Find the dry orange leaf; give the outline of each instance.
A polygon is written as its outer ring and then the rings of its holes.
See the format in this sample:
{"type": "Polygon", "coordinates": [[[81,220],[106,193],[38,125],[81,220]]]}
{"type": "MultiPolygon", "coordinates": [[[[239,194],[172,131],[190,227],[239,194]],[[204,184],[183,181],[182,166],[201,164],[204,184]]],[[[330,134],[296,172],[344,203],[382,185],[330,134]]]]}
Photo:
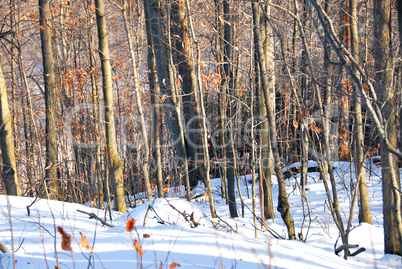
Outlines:
{"type": "Polygon", "coordinates": [[[150,235],[148,234],[143,234],[143,238],[150,238],[150,235]]]}
{"type": "Polygon", "coordinates": [[[369,86],[367,84],[363,83],[362,86],[364,90],[368,90],[369,88],[369,86]]]}
{"type": "Polygon", "coordinates": [[[79,243],[83,246],[82,247],[92,250],[93,250],[92,246],[89,244],[85,236],[82,232],[79,232],[82,238],[81,242],[79,243]]]}
{"type": "Polygon", "coordinates": [[[126,231],[131,232],[134,228],[135,222],[136,221],[132,218],[128,220],[126,224],[126,231]]]}
{"type": "Polygon", "coordinates": [[[138,243],[136,239],[134,241],[134,245],[135,249],[139,252],[139,256],[142,257],[144,253],[143,252],[142,248],[138,243]]]}
{"type": "Polygon", "coordinates": [[[298,122],[294,120],[293,121],[293,125],[297,130],[298,126],[298,122]]]}
{"type": "Polygon", "coordinates": [[[173,262],[170,266],[170,269],[175,269],[176,267],[180,267],[181,265],[177,263],[173,262]]]}
{"type": "Polygon", "coordinates": [[[57,227],[57,231],[62,235],[62,242],[61,246],[63,250],[70,251],[72,251],[71,244],[71,235],[67,234],[61,226],[57,227]]]}

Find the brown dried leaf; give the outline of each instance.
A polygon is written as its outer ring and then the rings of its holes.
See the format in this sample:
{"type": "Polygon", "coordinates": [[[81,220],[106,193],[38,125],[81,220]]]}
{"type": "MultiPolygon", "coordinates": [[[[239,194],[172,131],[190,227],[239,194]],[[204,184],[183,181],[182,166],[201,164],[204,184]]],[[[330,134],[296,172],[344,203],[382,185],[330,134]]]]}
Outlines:
{"type": "Polygon", "coordinates": [[[70,251],[72,251],[71,244],[71,235],[67,234],[61,226],[57,227],[57,231],[62,235],[62,242],[61,246],[63,250],[70,251]]]}

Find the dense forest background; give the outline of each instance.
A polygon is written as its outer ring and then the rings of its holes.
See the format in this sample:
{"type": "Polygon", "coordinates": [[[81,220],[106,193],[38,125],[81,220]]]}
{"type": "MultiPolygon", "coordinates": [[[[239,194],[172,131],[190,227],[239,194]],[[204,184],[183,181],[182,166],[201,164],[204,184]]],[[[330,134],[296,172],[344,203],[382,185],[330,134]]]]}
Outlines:
{"type": "Polygon", "coordinates": [[[290,239],[296,239],[285,188],[286,175],[282,169],[295,162],[301,163],[293,173],[301,173],[301,187],[304,192],[309,160],[316,160],[326,188],[333,218],[342,235],[343,244],[347,244],[350,225],[344,224],[337,203],[336,187],[331,162],[336,160],[351,161],[355,166],[356,178],[351,189],[358,201],[360,221],[371,223],[364,159],[380,154],[383,173],[385,249],[387,253],[401,254],[402,231],[400,185],[398,166],[402,159],[401,122],[400,118],[402,73],[401,64],[401,2],[396,0],[283,1],[187,0],[121,0],[31,1],[3,0],[0,4],[0,39],[1,45],[0,100],[1,124],[0,137],[3,165],[2,194],[44,197],[78,203],[91,201],[94,205],[124,212],[140,200],[163,196],[169,188],[185,185],[185,193],[177,193],[191,200],[191,189],[200,181],[204,182],[213,217],[214,207],[210,178],[222,178],[221,195],[226,198],[232,218],[238,215],[235,195],[236,175],[259,174],[260,194],[263,219],[273,218],[273,198],[271,192],[271,175],[276,175],[279,187],[278,209],[288,229],[290,239]]]}

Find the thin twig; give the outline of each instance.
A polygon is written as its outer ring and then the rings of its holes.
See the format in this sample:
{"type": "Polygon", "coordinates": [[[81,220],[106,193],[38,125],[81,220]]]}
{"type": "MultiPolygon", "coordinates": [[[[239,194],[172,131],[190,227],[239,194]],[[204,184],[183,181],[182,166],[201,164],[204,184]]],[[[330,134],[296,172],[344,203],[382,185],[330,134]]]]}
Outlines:
{"type": "Polygon", "coordinates": [[[83,211],[77,209],[78,212],[83,213],[89,215],[89,219],[95,219],[101,222],[102,224],[102,225],[110,227],[114,227],[114,225],[110,224],[103,220],[93,213],[91,213],[83,211]]]}
{"type": "Polygon", "coordinates": [[[26,207],[27,209],[27,214],[29,218],[30,215],[30,207],[37,201],[38,197],[35,197],[35,198],[30,205],[26,207]]]}
{"type": "MultiPolygon", "coordinates": [[[[277,239],[285,239],[280,235],[276,232],[276,231],[271,228],[263,221],[262,220],[260,217],[255,215],[255,216],[262,226],[273,236],[277,239]]],[[[254,213],[246,204],[246,206],[250,212],[254,215],[254,213]]]]}

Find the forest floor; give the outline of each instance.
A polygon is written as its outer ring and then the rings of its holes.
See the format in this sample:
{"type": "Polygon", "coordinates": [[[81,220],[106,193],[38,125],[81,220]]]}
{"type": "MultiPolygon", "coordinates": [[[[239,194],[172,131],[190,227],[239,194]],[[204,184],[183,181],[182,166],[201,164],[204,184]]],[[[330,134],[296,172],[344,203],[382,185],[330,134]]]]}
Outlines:
{"type": "MultiPolygon", "coordinates": [[[[297,234],[302,233],[307,242],[278,239],[266,231],[260,229],[256,239],[253,221],[251,192],[250,175],[246,179],[240,178],[241,189],[246,207],[242,218],[240,199],[236,187],[239,218],[230,219],[228,207],[220,195],[220,179],[212,179],[216,210],[219,218],[211,219],[208,203],[203,196],[188,202],[183,199],[174,197],[174,188],[170,190],[170,198],[153,200],[130,209],[126,215],[113,211],[111,221],[108,212],[106,221],[115,227],[102,226],[101,222],[76,210],[92,213],[103,219],[106,212],[89,206],[41,199],[34,202],[27,213],[27,208],[34,200],[33,198],[0,196],[0,242],[15,252],[0,253],[0,268],[14,268],[14,257],[16,268],[177,268],[249,268],[402,268],[402,258],[394,255],[384,255],[383,247],[381,171],[379,166],[373,165],[368,175],[368,185],[371,209],[373,216],[373,225],[364,224],[359,225],[357,216],[358,210],[356,205],[353,217],[353,229],[350,234],[349,243],[358,245],[367,249],[354,257],[350,257],[346,260],[334,254],[334,247],[342,245],[330,213],[323,183],[319,179],[319,173],[309,173],[307,191],[310,213],[304,218],[300,194],[294,177],[286,181],[289,200],[297,234]],[[71,242],[66,238],[64,248],[72,247],[70,252],[62,249],[62,235],[57,231],[57,227],[62,227],[65,233],[71,236],[71,242]],[[86,238],[93,251],[82,246],[80,231],[86,238]],[[136,221],[133,231],[127,231],[127,221],[132,218],[136,221]]],[[[334,163],[342,214],[345,224],[349,217],[351,199],[350,180],[353,176],[350,164],[346,162],[334,163]]],[[[287,237],[287,231],[277,211],[275,220],[266,222],[272,233],[283,237],[287,237]]],[[[273,183],[274,209],[278,192],[277,183],[274,176],[273,183]]],[[[204,193],[206,189],[201,185],[195,189],[193,196],[204,193]]],[[[257,196],[257,212],[259,212],[259,200],[257,196]]]]}

